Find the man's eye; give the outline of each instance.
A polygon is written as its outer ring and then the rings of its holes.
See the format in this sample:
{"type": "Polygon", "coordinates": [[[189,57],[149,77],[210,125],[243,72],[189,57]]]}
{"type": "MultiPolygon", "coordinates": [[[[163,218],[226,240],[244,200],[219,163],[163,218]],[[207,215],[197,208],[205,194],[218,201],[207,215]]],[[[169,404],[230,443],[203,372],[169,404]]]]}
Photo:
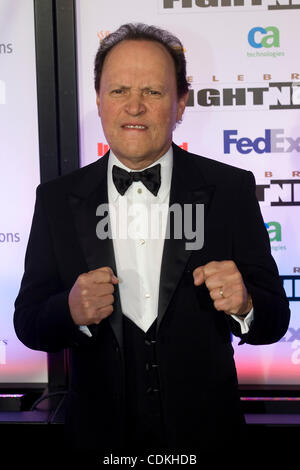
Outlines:
{"type": "Polygon", "coordinates": [[[146,89],[145,91],[144,89],[144,95],[147,96],[158,98],[161,96],[161,92],[157,90],[150,89],[146,89]]]}
{"type": "Polygon", "coordinates": [[[111,95],[116,96],[120,96],[127,95],[125,94],[129,91],[125,88],[116,88],[110,92],[111,95]]]}

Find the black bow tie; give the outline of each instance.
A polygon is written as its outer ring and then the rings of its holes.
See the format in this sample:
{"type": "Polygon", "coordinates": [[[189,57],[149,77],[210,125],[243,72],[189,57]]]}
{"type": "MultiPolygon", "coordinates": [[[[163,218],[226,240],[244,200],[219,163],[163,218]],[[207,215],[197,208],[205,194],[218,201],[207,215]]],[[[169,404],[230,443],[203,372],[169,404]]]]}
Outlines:
{"type": "Polygon", "coordinates": [[[113,180],[117,190],[122,195],[124,195],[126,191],[132,183],[134,181],[142,181],[146,188],[150,191],[156,196],[160,187],[161,182],[161,178],[160,173],[161,166],[162,165],[158,164],[154,166],[149,168],[142,171],[136,172],[133,171],[129,172],[113,164],[112,174],[113,180]]]}

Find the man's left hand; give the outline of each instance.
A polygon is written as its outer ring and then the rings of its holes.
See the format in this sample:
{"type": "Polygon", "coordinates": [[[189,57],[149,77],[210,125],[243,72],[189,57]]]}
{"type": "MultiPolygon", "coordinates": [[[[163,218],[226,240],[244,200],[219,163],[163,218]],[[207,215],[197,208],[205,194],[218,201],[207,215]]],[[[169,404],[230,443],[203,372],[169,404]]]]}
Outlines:
{"type": "Polygon", "coordinates": [[[252,300],[246,289],[242,276],[236,265],[233,261],[229,260],[227,261],[213,261],[203,266],[197,267],[193,272],[195,286],[199,286],[204,283],[208,289],[211,297],[214,302],[214,307],[219,311],[223,311],[227,314],[232,315],[246,315],[252,309],[252,300]]]}

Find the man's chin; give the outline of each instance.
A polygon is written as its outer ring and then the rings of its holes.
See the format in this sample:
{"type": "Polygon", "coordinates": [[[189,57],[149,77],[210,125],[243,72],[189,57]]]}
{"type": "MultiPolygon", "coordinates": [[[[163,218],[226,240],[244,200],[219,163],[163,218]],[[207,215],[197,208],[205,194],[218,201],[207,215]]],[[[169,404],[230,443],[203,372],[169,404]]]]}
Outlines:
{"type": "Polygon", "coordinates": [[[159,151],[155,152],[155,151],[150,152],[148,149],[138,148],[134,148],[136,149],[130,149],[114,150],[112,149],[117,158],[121,161],[125,161],[129,162],[136,163],[143,161],[154,161],[156,160],[158,155],[159,155],[159,151]]]}

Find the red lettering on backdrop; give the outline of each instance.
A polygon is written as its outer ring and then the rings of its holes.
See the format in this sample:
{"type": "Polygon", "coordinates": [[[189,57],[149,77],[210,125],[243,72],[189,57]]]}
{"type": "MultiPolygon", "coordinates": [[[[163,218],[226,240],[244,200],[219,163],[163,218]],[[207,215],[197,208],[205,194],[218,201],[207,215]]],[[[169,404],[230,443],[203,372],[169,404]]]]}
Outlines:
{"type": "Polygon", "coordinates": [[[99,157],[103,156],[109,149],[109,145],[108,144],[104,144],[100,142],[99,144],[98,142],[97,148],[98,146],[98,151],[97,153],[99,157]]]}
{"type": "MultiPolygon", "coordinates": [[[[98,149],[97,154],[100,158],[102,156],[109,150],[109,146],[108,144],[104,144],[101,142],[100,141],[97,145],[98,149]]],[[[181,147],[183,150],[188,151],[188,144],[187,142],[183,142],[179,147],[181,147]]]]}
{"type": "Polygon", "coordinates": [[[179,144],[179,147],[186,151],[188,151],[188,143],[187,142],[183,142],[180,146],[179,144]]]}

